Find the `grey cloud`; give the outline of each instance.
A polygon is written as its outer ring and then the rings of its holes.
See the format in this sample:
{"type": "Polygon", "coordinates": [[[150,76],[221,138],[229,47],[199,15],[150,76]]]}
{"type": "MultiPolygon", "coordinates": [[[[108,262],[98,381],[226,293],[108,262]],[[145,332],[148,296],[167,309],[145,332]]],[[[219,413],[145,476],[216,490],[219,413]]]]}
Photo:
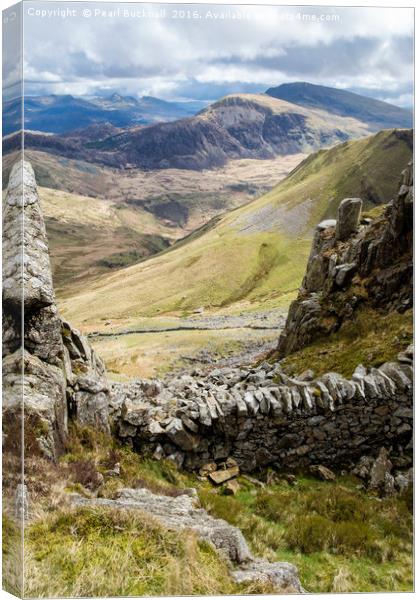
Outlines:
{"type": "MultiPolygon", "coordinates": [[[[104,87],[132,94],[140,94],[147,90],[165,97],[183,97],[195,99],[213,99],[232,92],[256,92],[285,81],[304,80],[350,88],[364,88],[379,97],[399,99],[408,94],[412,79],[412,45],[410,13],[403,9],[335,9],[322,9],[339,11],[343,16],[341,25],[304,25],[280,20],[283,11],[296,12],[300,7],[259,7],[260,19],[254,22],[171,20],[102,19],[44,20],[27,18],[25,24],[27,55],[26,83],[31,93],[60,92],[63,88],[68,93],[92,93],[104,87]]],[[[48,8],[58,4],[50,2],[48,8]]]]}

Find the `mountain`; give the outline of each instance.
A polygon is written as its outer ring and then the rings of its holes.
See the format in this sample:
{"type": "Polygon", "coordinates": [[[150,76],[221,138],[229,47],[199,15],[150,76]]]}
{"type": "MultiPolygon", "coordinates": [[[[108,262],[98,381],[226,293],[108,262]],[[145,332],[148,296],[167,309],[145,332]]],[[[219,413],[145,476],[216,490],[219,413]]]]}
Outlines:
{"type": "MultiPolygon", "coordinates": [[[[186,169],[203,169],[223,166],[230,159],[268,159],[280,155],[305,153],[355,137],[365,136],[369,132],[367,125],[352,118],[333,116],[322,110],[306,108],[264,95],[240,94],[228,96],[213,104],[193,117],[176,121],[126,129],[107,138],[90,142],[86,140],[84,135],[70,140],[58,135],[54,136],[28,132],[25,137],[26,148],[38,148],[71,158],[83,159],[111,166],[150,169],[181,168],[186,169]]],[[[4,144],[10,149],[17,140],[10,139],[4,144]]]]}
{"type": "Polygon", "coordinates": [[[399,179],[400,173],[412,155],[412,133],[407,131],[387,131],[359,140],[350,141],[330,149],[318,152],[304,161],[272,191],[242,207],[214,220],[168,250],[145,261],[89,283],[79,292],[67,290],[68,299],[61,302],[66,316],[87,327],[103,318],[123,323],[142,317],[193,312],[198,307],[228,310],[258,309],[263,302],[265,309],[287,305],[294,296],[301,281],[309,252],[314,226],[324,218],[335,216],[338,203],[346,196],[360,194],[367,210],[378,202],[385,203],[391,199],[399,179]]]}
{"type": "Polygon", "coordinates": [[[265,93],[270,96],[309,108],[324,110],[335,115],[352,117],[368,124],[372,131],[390,128],[412,128],[413,118],[411,111],[371,98],[343,90],[304,82],[296,82],[269,88],[265,93]]]}
{"type": "MultiPolygon", "coordinates": [[[[204,107],[202,102],[169,102],[153,97],[143,97],[139,99],[113,94],[106,97],[77,97],[69,95],[55,95],[31,97],[25,97],[25,126],[27,130],[59,134],[66,133],[77,128],[78,129],[102,122],[108,122],[117,127],[123,127],[179,119],[193,115],[204,107]]],[[[21,99],[17,98],[3,104],[3,135],[8,135],[21,129],[21,99]]]]}

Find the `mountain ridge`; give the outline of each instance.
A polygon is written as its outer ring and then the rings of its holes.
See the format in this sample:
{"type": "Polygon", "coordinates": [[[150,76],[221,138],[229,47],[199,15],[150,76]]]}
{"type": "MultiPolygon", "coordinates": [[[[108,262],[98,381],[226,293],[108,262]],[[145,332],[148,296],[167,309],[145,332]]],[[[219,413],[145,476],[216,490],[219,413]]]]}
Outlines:
{"type": "MultiPolygon", "coordinates": [[[[69,158],[79,158],[121,168],[161,169],[170,168],[202,169],[223,166],[228,160],[241,158],[265,159],[277,156],[311,151],[356,137],[367,135],[370,131],[367,125],[355,119],[331,115],[324,111],[302,107],[261,94],[238,94],[225,97],[209,106],[194,117],[128,129],[106,138],[87,142],[81,137],[70,142],[62,136],[26,133],[25,139],[26,147],[44,149],[69,158]]],[[[17,140],[12,138],[4,142],[6,151],[16,146],[17,140]]]]}
{"type": "MultiPolygon", "coordinates": [[[[47,133],[65,134],[73,130],[104,122],[108,122],[117,127],[127,127],[141,124],[145,125],[155,122],[173,120],[193,115],[201,109],[200,103],[178,102],[171,102],[149,96],[143,97],[139,99],[115,93],[109,96],[100,97],[96,96],[91,97],[67,95],[25,96],[25,129],[40,131],[47,133]]],[[[7,135],[15,132],[21,128],[21,97],[4,102],[3,107],[3,135],[7,135]]]]}
{"type": "Polygon", "coordinates": [[[412,127],[413,119],[411,111],[383,101],[342,89],[312,84],[307,82],[295,82],[282,84],[276,87],[269,88],[265,93],[269,96],[295,103],[310,108],[321,108],[337,115],[353,116],[379,129],[385,129],[397,127],[412,127]]]}

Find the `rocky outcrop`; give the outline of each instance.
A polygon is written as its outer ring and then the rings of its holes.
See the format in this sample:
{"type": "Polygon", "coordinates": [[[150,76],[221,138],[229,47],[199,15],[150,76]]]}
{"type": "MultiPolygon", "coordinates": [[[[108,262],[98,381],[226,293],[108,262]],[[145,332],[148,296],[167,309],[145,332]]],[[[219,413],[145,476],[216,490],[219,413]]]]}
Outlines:
{"type": "Polygon", "coordinates": [[[285,328],[280,337],[278,348],[280,356],[285,356],[305,346],[314,340],[338,330],[344,321],[351,319],[360,306],[368,306],[384,311],[404,311],[412,306],[413,272],[413,168],[411,162],[402,174],[400,189],[395,199],[387,205],[383,215],[375,219],[360,219],[361,199],[343,199],[338,211],[337,221],[330,220],[320,223],[316,230],[306,273],[297,299],[291,304],[285,328]]]}
{"type": "Polygon", "coordinates": [[[173,530],[190,530],[195,532],[199,538],[209,542],[230,564],[233,578],[239,583],[255,581],[270,584],[275,591],[300,593],[304,591],[299,581],[296,567],[289,563],[279,562],[271,563],[253,556],[240,530],[221,519],[217,519],[211,516],[203,509],[198,506],[198,498],[187,494],[171,497],[155,494],[148,490],[142,489],[123,489],[118,492],[117,498],[113,500],[100,498],[88,499],[76,494],[72,495],[72,503],[77,506],[90,506],[95,505],[121,509],[142,511],[151,515],[159,522],[166,527],[173,530]]]}
{"type": "Polygon", "coordinates": [[[82,422],[109,432],[108,413],[109,388],[103,364],[80,333],[61,319],[56,306],[46,233],[33,170],[28,162],[19,162],[12,168],[3,211],[3,420],[5,436],[5,450],[19,451],[19,435],[23,427],[26,449],[31,453],[38,452],[50,458],[56,458],[63,448],[66,439],[69,414],[82,422]]]}
{"type": "Polygon", "coordinates": [[[249,472],[271,464],[282,470],[301,468],[320,464],[332,468],[352,468],[362,455],[370,454],[382,446],[390,448],[395,466],[411,466],[412,412],[412,352],[409,348],[400,358],[400,362],[389,362],[376,369],[366,369],[360,365],[349,380],[336,373],[327,373],[315,380],[310,373],[303,379],[292,379],[283,373],[280,365],[273,366],[265,363],[256,368],[233,368],[215,369],[207,375],[186,374],[165,380],[143,381],[112,385],[112,418],[118,436],[143,454],[153,455],[157,458],[167,457],[185,469],[198,469],[213,461],[227,469],[229,459],[235,459],[242,472],[249,472]]]}

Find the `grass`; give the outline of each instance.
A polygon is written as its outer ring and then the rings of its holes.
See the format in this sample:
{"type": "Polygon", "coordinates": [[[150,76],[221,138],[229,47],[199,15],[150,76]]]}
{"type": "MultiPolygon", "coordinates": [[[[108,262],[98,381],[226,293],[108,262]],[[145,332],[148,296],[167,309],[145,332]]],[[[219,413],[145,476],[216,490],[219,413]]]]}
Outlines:
{"type": "Polygon", "coordinates": [[[356,489],[355,482],[348,478],[341,478],[335,483],[320,482],[304,477],[298,477],[298,485],[291,488],[287,483],[277,483],[262,490],[250,488],[247,482],[241,481],[243,490],[235,498],[205,490],[200,491],[200,496],[205,507],[216,516],[223,518],[242,529],[253,550],[271,560],[283,560],[292,562],[298,567],[302,584],[308,592],[331,592],[408,591],[413,589],[412,540],[412,514],[404,497],[381,500],[356,489]]]}
{"type": "MultiPolygon", "coordinates": [[[[64,491],[76,491],[88,497],[93,493],[87,480],[82,486],[73,475],[83,461],[89,465],[88,471],[103,474],[104,482],[96,492],[99,496],[112,498],[122,487],[145,487],[156,493],[175,496],[188,487],[196,487],[203,507],[215,516],[226,520],[241,529],[255,555],[272,560],[289,561],[297,566],[303,586],[310,592],[410,591],[413,587],[412,556],[412,497],[409,493],[383,500],[357,488],[358,481],[349,476],[339,476],[336,482],[323,482],[301,475],[297,475],[297,486],[290,486],[272,471],[266,473],[268,483],[263,489],[243,477],[239,477],[240,491],[236,496],[226,496],[223,487],[215,488],[208,482],[198,480],[194,474],[178,471],[170,461],[157,461],[140,456],[102,433],[72,425],[66,453],[55,467],[37,457],[30,469],[35,475],[28,484],[34,518],[26,527],[26,596],[42,596],[198,595],[271,592],[266,588],[234,585],[228,575],[226,566],[208,545],[197,540],[193,534],[169,532],[147,515],[104,508],[69,508],[64,491]],[[106,477],[106,471],[119,461],[121,468],[121,477],[106,477]]],[[[6,520],[6,534],[16,532],[16,527],[6,520]]]]}
{"type": "Polygon", "coordinates": [[[284,370],[290,374],[299,374],[309,367],[318,375],[330,371],[335,371],[349,378],[359,364],[378,367],[386,361],[395,360],[398,353],[406,348],[413,338],[413,311],[409,310],[403,313],[394,312],[389,314],[382,314],[370,309],[364,309],[357,312],[354,319],[345,323],[337,332],[319,340],[290,355],[281,361],[284,370]]]}
{"type": "Polygon", "coordinates": [[[116,511],[99,508],[81,508],[76,510],[64,509],[29,528],[26,537],[27,564],[26,569],[25,594],[30,597],[43,597],[64,596],[69,597],[199,595],[232,593],[239,590],[231,581],[226,565],[208,544],[198,541],[193,533],[185,532],[183,536],[166,530],[146,514],[129,511],[116,511]]]}
{"type": "Polygon", "coordinates": [[[87,281],[102,273],[136,263],[148,256],[164,249],[174,238],[174,230],[157,222],[151,214],[141,208],[99,198],[92,198],[62,191],[39,187],[41,205],[45,219],[52,262],[54,283],[60,293],[61,288],[82,285],[87,281]]]}
{"type": "Polygon", "coordinates": [[[10,517],[4,505],[3,507],[2,522],[2,579],[3,589],[16,596],[22,596],[22,540],[20,524],[10,517]]]}
{"type": "Polygon", "coordinates": [[[180,331],[153,333],[131,334],[113,337],[95,338],[90,339],[92,345],[106,363],[108,373],[111,378],[121,380],[134,377],[154,377],[164,375],[168,370],[177,369],[187,365],[191,367],[194,363],[185,359],[203,350],[210,351],[212,356],[229,357],[257,341],[271,340],[274,346],[279,335],[275,332],[264,332],[247,329],[231,329],[233,330],[193,331],[180,331]]]}

